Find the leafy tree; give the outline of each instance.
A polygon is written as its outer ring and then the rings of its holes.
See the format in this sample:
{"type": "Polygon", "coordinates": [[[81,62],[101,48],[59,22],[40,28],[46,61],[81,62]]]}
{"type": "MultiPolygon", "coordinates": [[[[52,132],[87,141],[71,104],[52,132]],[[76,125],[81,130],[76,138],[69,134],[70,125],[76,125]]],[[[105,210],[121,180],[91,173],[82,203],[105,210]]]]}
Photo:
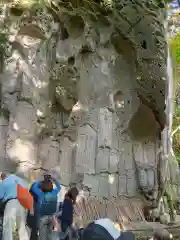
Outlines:
{"type": "Polygon", "coordinates": [[[179,103],[180,97],[180,31],[178,31],[175,36],[171,37],[170,42],[172,56],[174,64],[173,63],[174,71],[174,90],[175,88],[174,95],[174,106],[173,125],[173,129],[174,133],[173,138],[173,148],[178,162],[180,162],[180,129],[178,128],[180,125],[180,101],[179,103]]]}

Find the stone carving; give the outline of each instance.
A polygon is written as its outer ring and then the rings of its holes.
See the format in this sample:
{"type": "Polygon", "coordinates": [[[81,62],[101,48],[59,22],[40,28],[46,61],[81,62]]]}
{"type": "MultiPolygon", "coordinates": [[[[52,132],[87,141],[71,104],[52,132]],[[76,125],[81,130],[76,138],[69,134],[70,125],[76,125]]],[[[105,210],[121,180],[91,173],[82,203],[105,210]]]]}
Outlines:
{"type": "Polygon", "coordinates": [[[59,154],[58,154],[60,157],[60,161],[56,163],[56,168],[58,168],[59,173],[61,177],[61,180],[65,186],[68,186],[71,180],[71,176],[73,167],[73,160],[72,156],[73,152],[73,144],[68,138],[64,138],[64,140],[61,145],[60,148],[59,154]]]}
{"type": "Polygon", "coordinates": [[[119,151],[115,150],[117,149],[112,149],[110,153],[110,158],[109,167],[109,171],[110,173],[114,173],[117,172],[118,167],[119,165],[120,159],[120,155],[119,151]]]}
{"type": "Polygon", "coordinates": [[[104,108],[106,109],[100,109],[99,124],[98,141],[98,146],[101,147],[111,147],[112,143],[112,136],[111,138],[112,132],[112,112],[108,111],[108,109],[104,108]]]}
{"type": "Polygon", "coordinates": [[[104,172],[108,172],[109,170],[110,153],[110,149],[108,148],[99,148],[98,151],[96,159],[96,173],[104,172]]]}
{"type": "Polygon", "coordinates": [[[76,156],[76,171],[79,172],[79,171],[85,173],[94,173],[95,171],[95,156],[96,138],[96,133],[89,125],[85,125],[81,127],[80,127],[77,139],[76,156]]]}
{"type": "MultiPolygon", "coordinates": [[[[115,7],[119,8],[118,17],[114,19],[118,24],[119,33],[110,21],[110,27],[102,21],[98,24],[80,16],[74,17],[64,14],[59,28],[54,21],[53,16],[49,15],[45,16],[37,13],[24,19],[13,23],[9,20],[8,26],[10,33],[19,44],[22,51],[12,48],[12,52],[1,75],[1,111],[6,111],[8,116],[0,115],[0,137],[1,141],[0,156],[7,158],[13,163],[17,163],[17,170],[23,172],[25,176],[28,171],[39,168],[56,172],[65,188],[72,184],[87,188],[91,196],[107,199],[114,204],[117,198],[131,197],[144,199],[149,192],[156,192],[159,186],[158,175],[161,168],[159,164],[159,158],[161,134],[165,126],[165,87],[167,78],[166,73],[166,45],[164,25],[165,9],[155,5],[154,1],[149,2],[144,0],[136,3],[132,1],[115,1],[115,7]],[[11,32],[11,28],[14,23],[17,27],[16,31],[11,32]],[[30,33],[22,27],[26,22],[30,33]],[[42,29],[38,34],[38,29],[42,29]]],[[[173,176],[174,168],[172,168],[171,176],[173,176]]],[[[180,181],[168,178],[174,182],[180,181]]]]}
{"type": "Polygon", "coordinates": [[[150,168],[142,167],[140,168],[139,168],[137,172],[138,176],[139,187],[144,191],[148,193],[149,192],[154,190],[155,186],[155,173],[154,169],[150,168]]]}

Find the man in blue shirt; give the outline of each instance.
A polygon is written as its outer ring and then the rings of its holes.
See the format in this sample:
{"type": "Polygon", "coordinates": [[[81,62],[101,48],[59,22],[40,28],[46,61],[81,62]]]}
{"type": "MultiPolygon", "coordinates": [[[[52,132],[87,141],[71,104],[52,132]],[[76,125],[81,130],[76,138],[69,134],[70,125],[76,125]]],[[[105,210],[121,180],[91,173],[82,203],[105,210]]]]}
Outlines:
{"type": "Polygon", "coordinates": [[[43,181],[38,181],[34,183],[31,187],[30,191],[32,194],[34,198],[34,215],[32,216],[28,215],[27,221],[28,225],[31,229],[31,233],[30,240],[37,240],[38,238],[39,225],[40,221],[41,213],[41,208],[43,203],[45,199],[45,194],[47,199],[49,194],[50,195],[49,197],[57,196],[61,188],[59,182],[55,179],[52,177],[48,178],[50,179],[46,179],[43,181]],[[52,182],[56,183],[55,184],[55,187],[53,187],[52,182]]]}
{"type": "Polygon", "coordinates": [[[19,184],[24,187],[26,188],[28,187],[24,181],[16,175],[12,175],[6,176],[6,174],[2,173],[0,175],[1,184],[0,182],[0,200],[4,202],[5,204],[4,214],[3,221],[3,240],[13,240],[13,236],[14,226],[16,226],[19,234],[19,240],[27,240],[29,239],[26,227],[25,225],[26,221],[26,211],[22,205],[20,203],[17,198],[17,184],[19,184]]]}

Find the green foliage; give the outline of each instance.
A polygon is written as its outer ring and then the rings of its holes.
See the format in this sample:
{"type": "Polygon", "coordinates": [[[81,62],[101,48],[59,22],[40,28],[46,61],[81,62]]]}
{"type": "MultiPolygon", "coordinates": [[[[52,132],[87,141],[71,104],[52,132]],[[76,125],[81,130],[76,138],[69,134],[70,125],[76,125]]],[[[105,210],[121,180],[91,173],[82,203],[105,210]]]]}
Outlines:
{"type": "Polygon", "coordinates": [[[7,33],[3,32],[0,32],[0,53],[2,53],[6,51],[8,44],[8,37],[7,33]]]}
{"type": "MultiPolygon", "coordinates": [[[[179,73],[180,65],[180,30],[174,37],[170,39],[171,55],[172,53],[174,72],[174,91],[175,89],[174,97],[175,99],[173,119],[173,130],[175,130],[180,124],[180,110],[178,107],[177,98],[180,94],[179,90],[180,82],[180,77],[179,73]]],[[[173,147],[176,157],[177,161],[180,162],[180,132],[179,130],[174,134],[173,139],[173,147]]]]}
{"type": "Polygon", "coordinates": [[[174,37],[170,40],[171,44],[172,51],[173,55],[174,56],[176,61],[176,65],[179,65],[180,63],[180,31],[174,36],[176,37],[174,37]]]}
{"type": "Polygon", "coordinates": [[[5,61],[7,57],[8,53],[8,43],[9,45],[8,37],[7,33],[3,32],[0,32],[0,73],[2,73],[4,68],[5,61]]]}
{"type": "MultiPolygon", "coordinates": [[[[173,147],[177,160],[180,161],[180,132],[178,131],[174,134],[173,139],[173,147]]],[[[177,106],[177,102],[175,105],[175,109],[173,117],[173,129],[176,129],[180,124],[180,110],[177,106]]]]}

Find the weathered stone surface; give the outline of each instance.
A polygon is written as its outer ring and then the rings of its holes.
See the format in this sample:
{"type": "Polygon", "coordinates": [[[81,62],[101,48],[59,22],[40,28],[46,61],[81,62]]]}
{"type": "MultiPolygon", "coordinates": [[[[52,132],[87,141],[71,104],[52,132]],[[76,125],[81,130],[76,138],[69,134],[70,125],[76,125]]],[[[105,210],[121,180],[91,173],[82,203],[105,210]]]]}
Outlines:
{"type": "Polygon", "coordinates": [[[82,43],[82,38],[78,38],[80,39],[67,39],[64,41],[60,40],[57,45],[56,50],[56,57],[59,62],[65,62],[67,61],[69,57],[76,55],[80,50],[82,47],[83,41],[82,43]]]}
{"type": "Polygon", "coordinates": [[[128,196],[133,197],[135,197],[137,194],[137,189],[136,174],[137,174],[135,170],[135,169],[131,170],[128,170],[127,173],[127,192],[128,196]]]}
{"type": "Polygon", "coordinates": [[[110,149],[108,148],[98,148],[97,152],[96,161],[96,173],[104,172],[108,172],[109,171],[110,155],[110,149]]]}
{"type": "Polygon", "coordinates": [[[28,171],[28,168],[34,168],[37,162],[37,150],[38,148],[36,142],[35,144],[36,130],[36,116],[34,107],[30,104],[24,101],[17,103],[16,112],[11,114],[9,119],[9,123],[7,135],[6,152],[6,157],[11,159],[15,163],[23,164],[22,169],[25,169],[22,171],[28,171]]]}
{"type": "Polygon", "coordinates": [[[56,167],[59,171],[60,173],[62,185],[63,184],[67,186],[68,186],[71,180],[71,177],[73,169],[73,160],[72,156],[73,152],[73,144],[68,138],[64,138],[64,139],[60,145],[59,153],[56,155],[59,156],[59,162],[57,162],[56,167]]]}
{"type": "Polygon", "coordinates": [[[0,116],[0,143],[1,141],[0,148],[0,153],[1,159],[6,157],[6,144],[8,129],[8,118],[7,120],[4,116],[0,116]]]}
{"type": "Polygon", "coordinates": [[[99,109],[97,108],[94,107],[96,106],[92,106],[92,108],[89,108],[89,112],[88,110],[87,114],[84,119],[84,122],[89,124],[95,131],[98,131],[99,123],[98,124],[99,116],[99,109]]]}
{"type": "Polygon", "coordinates": [[[76,151],[76,157],[75,161],[76,167],[76,171],[78,172],[94,173],[95,171],[95,156],[96,142],[96,138],[97,136],[95,131],[88,125],[83,125],[79,130],[77,140],[76,151]]]}
{"type": "Polygon", "coordinates": [[[112,141],[112,112],[111,112],[106,108],[102,108],[100,109],[99,118],[99,123],[98,140],[98,146],[101,147],[111,147],[112,141]]]}
{"type": "Polygon", "coordinates": [[[119,185],[118,183],[119,187],[118,192],[118,196],[127,196],[127,176],[125,175],[120,175],[119,178],[119,185]]]}
{"type": "Polygon", "coordinates": [[[114,173],[118,171],[118,167],[120,162],[120,157],[121,153],[117,150],[116,149],[112,149],[110,153],[110,157],[109,170],[110,173],[114,173]]]}
{"type": "Polygon", "coordinates": [[[156,166],[157,162],[156,151],[156,142],[146,142],[143,144],[144,152],[144,162],[147,164],[154,166],[156,166]]]}
{"type": "Polygon", "coordinates": [[[119,138],[120,136],[118,131],[115,127],[115,129],[113,129],[112,134],[112,148],[118,150],[119,148],[119,138]]]}
{"type": "Polygon", "coordinates": [[[60,163],[60,157],[59,152],[60,150],[59,143],[55,141],[51,141],[53,140],[50,138],[48,139],[44,139],[39,146],[38,153],[38,160],[37,164],[43,168],[49,170],[55,169],[60,163]]]}
{"type": "Polygon", "coordinates": [[[99,191],[98,193],[99,197],[104,197],[108,198],[109,196],[109,178],[108,174],[104,173],[102,173],[99,177],[99,191]]]}
{"type": "MultiPolygon", "coordinates": [[[[32,168],[42,168],[56,172],[57,176],[65,187],[76,183],[79,188],[88,188],[94,197],[111,199],[114,204],[116,197],[136,197],[140,195],[139,186],[146,190],[148,185],[152,190],[157,183],[158,168],[160,147],[160,135],[165,125],[165,112],[166,52],[166,45],[164,35],[164,8],[160,9],[152,1],[148,7],[146,1],[139,1],[135,4],[129,1],[121,3],[114,1],[114,7],[118,9],[117,18],[113,19],[117,25],[115,30],[111,21],[109,27],[100,18],[95,28],[82,11],[82,17],[71,17],[60,14],[62,18],[61,24],[54,23],[51,16],[37,13],[33,17],[28,16],[24,21],[31,21],[26,30],[19,21],[12,23],[8,21],[10,34],[14,38],[13,47],[19,43],[18,48],[12,50],[13,54],[7,61],[4,72],[1,76],[1,109],[6,110],[9,116],[0,125],[0,138],[1,142],[0,155],[9,159],[13,162],[20,163],[16,170],[26,172],[32,168]],[[14,24],[18,29],[12,31],[14,24]]],[[[173,166],[168,165],[167,174],[167,180],[175,185],[179,180],[173,166]]],[[[101,201],[98,206],[101,210],[99,216],[106,216],[107,205],[105,201],[101,201]]],[[[110,15],[105,19],[109,21],[110,15]]]]}
{"type": "Polygon", "coordinates": [[[133,147],[133,149],[135,161],[143,164],[144,162],[144,154],[143,147],[143,143],[139,142],[134,142],[133,147]]]}
{"type": "Polygon", "coordinates": [[[125,143],[124,141],[124,149],[123,147],[124,151],[123,151],[125,163],[125,168],[126,170],[130,170],[134,169],[134,158],[133,154],[132,149],[133,144],[131,142],[127,142],[125,143]]]}
{"type": "Polygon", "coordinates": [[[13,129],[25,137],[29,138],[35,136],[36,132],[36,123],[37,119],[36,115],[36,111],[33,106],[29,103],[25,101],[22,101],[17,103],[16,112],[13,123],[13,129]]]}
{"type": "Polygon", "coordinates": [[[83,185],[88,187],[93,196],[97,196],[98,195],[99,187],[99,178],[97,176],[93,175],[84,174],[84,176],[83,185]]]}
{"type": "Polygon", "coordinates": [[[71,174],[72,170],[72,158],[73,144],[68,138],[64,138],[64,139],[61,145],[60,146],[60,153],[61,151],[60,160],[60,165],[61,171],[66,173],[71,174]]]}
{"type": "Polygon", "coordinates": [[[7,154],[9,158],[14,160],[20,163],[21,162],[25,162],[31,166],[31,167],[35,167],[36,166],[37,152],[37,147],[31,142],[27,140],[21,140],[20,138],[16,138],[13,142],[10,148],[10,145],[8,150],[7,148],[7,154]]]}
{"type": "Polygon", "coordinates": [[[111,176],[110,174],[109,179],[109,194],[108,198],[111,199],[114,197],[116,198],[118,195],[118,187],[119,181],[118,177],[119,178],[118,174],[114,174],[111,176]]]}

